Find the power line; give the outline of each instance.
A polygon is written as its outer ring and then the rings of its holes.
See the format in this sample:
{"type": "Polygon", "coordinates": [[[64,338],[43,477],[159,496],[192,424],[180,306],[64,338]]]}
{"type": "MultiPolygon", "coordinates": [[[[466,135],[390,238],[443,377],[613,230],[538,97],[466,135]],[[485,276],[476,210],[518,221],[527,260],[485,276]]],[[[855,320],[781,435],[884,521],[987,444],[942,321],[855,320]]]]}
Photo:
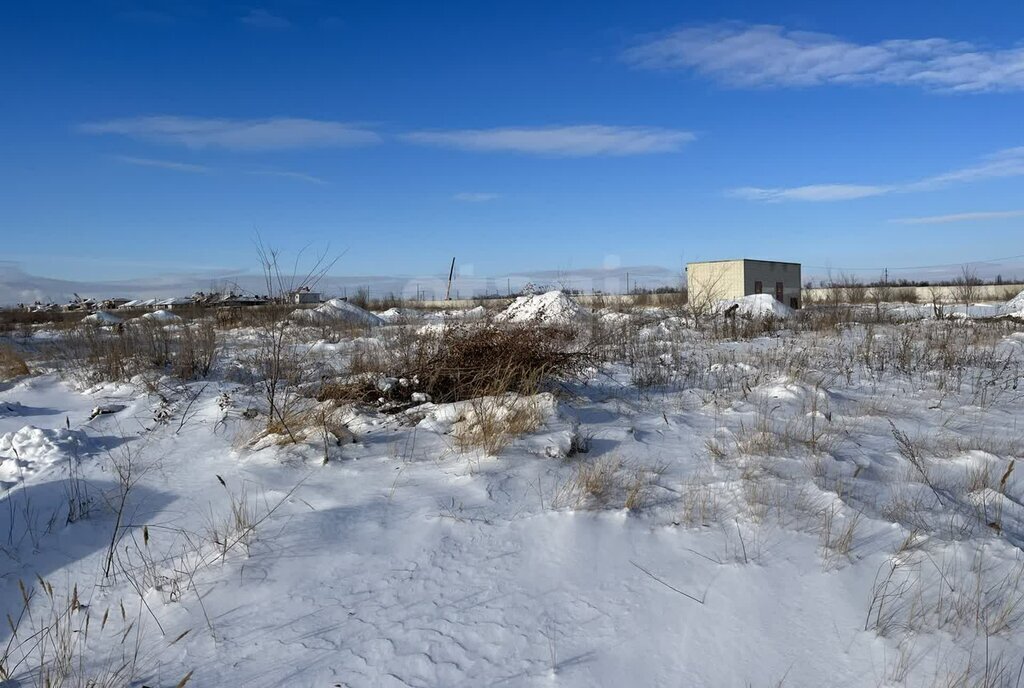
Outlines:
{"type": "Polygon", "coordinates": [[[949,267],[957,267],[966,264],[970,265],[979,264],[993,263],[1001,261],[1024,258],[1024,254],[997,258],[985,260],[971,261],[962,261],[954,263],[916,266],[891,267],[887,266],[865,267],[849,267],[821,265],[805,265],[804,267],[817,269],[834,270],[862,271],[875,270],[916,270],[949,267]]]}

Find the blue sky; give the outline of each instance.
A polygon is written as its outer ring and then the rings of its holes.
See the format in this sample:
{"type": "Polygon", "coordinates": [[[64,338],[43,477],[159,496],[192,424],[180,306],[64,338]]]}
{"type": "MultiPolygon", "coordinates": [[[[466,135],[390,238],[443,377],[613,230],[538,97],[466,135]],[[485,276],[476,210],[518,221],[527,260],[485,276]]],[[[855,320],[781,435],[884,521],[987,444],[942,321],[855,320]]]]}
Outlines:
{"type": "Polygon", "coordinates": [[[26,274],[81,280],[122,279],[159,273],[237,271],[254,267],[251,239],[257,228],[268,242],[293,251],[309,243],[346,251],[335,272],[359,275],[442,273],[453,254],[475,275],[645,264],[678,270],[684,261],[739,256],[800,260],[811,267],[927,266],[1024,254],[1024,5],[909,2],[534,3],[418,2],[135,3],[109,2],[35,3],[8,9],[0,30],[0,219],[5,261],[26,274]]]}

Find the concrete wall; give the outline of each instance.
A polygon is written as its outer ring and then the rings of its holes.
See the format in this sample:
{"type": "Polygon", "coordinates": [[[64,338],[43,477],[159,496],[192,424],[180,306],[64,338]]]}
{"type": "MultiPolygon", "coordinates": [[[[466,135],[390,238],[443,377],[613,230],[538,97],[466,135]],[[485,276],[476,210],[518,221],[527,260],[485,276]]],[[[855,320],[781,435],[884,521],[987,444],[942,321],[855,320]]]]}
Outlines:
{"type": "MultiPolygon", "coordinates": [[[[893,301],[900,301],[905,293],[909,292],[914,294],[919,303],[930,303],[937,298],[940,303],[956,303],[958,299],[955,291],[956,287],[945,286],[931,287],[893,287],[893,301]]],[[[978,285],[975,289],[977,294],[976,301],[1005,301],[1024,291],[1024,284],[1012,284],[1008,285],[978,285]]],[[[832,301],[836,288],[814,288],[802,290],[807,303],[818,302],[832,301]]],[[[851,289],[859,294],[859,299],[863,301],[870,301],[872,297],[870,287],[855,287],[851,289]]],[[[846,298],[846,294],[851,288],[839,287],[840,298],[846,298]]]]}
{"type": "MultiPolygon", "coordinates": [[[[623,304],[632,304],[638,301],[655,306],[666,305],[679,305],[679,294],[649,294],[639,297],[632,295],[595,295],[585,294],[573,296],[579,303],[588,307],[596,303],[608,306],[623,304]]],[[[489,308],[504,309],[512,300],[503,298],[482,301],[471,299],[463,299],[448,301],[405,301],[407,307],[430,309],[459,309],[472,308],[484,302],[489,308]]],[[[978,287],[980,301],[1005,301],[1024,290],[1024,283],[1013,285],[984,285],[978,287]]],[[[813,302],[827,301],[832,290],[819,288],[802,290],[802,297],[807,305],[813,302]]],[[[913,289],[920,303],[930,303],[932,298],[929,287],[895,287],[897,301],[902,289],[913,289]]],[[[954,303],[950,287],[936,287],[945,303],[954,303]]],[[[870,288],[864,288],[863,292],[870,292],[870,288]]],[[[774,291],[774,282],[770,287],[774,291]]]]}
{"type": "MultiPolygon", "coordinates": [[[[745,273],[745,261],[741,260],[731,261],[697,262],[687,264],[686,275],[690,303],[704,306],[726,299],[737,299],[746,294],[745,273]]],[[[754,286],[751,281],[751,291],[754,286]]]]}
{"type": "MultiPolygon", "coordinates": [[[[681,306],[680,293],[659,293],[657,294],[632,295],[618,294],[586,294],[572,295],[571,298],[586,307],[610,307],[622,305],[633,305],[639,301],[645,305],[656,306],[681,306]]],[[[473,299],[454,299],[450,301],[422,301],[408,300],[404,302],[405,306],[411,308],[432,310],[461,309],[472,308],[482,304],[489,309],[501,310],[508,306],[514,299],[504,298],[489,298],[485,300],[473,299]]]]}
{"type": "Polygon", "coordinates": [[[747,260],[744,264],[744,294],[756,294],[756,281],[762,282],[762,293],[776,296],[776,283],[780,281],[783,285],[783,302],[787,305],[793,305],[794,298],[796,306],[800,307],[801,297],[801,268],[800,264],[769,261],[747,260]]]}

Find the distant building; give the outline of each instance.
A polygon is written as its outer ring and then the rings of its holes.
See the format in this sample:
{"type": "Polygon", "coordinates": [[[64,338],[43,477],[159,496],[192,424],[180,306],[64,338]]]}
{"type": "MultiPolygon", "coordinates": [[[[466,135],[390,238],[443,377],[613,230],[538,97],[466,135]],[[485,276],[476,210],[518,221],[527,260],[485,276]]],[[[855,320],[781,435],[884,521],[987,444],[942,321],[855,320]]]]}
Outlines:
{"type": "Polygon", "coordinates": [[[158,301],[155,299],[135,299],[122,304],[117,308],[126,310],[137,309],[152,309],[158,301]]]}
{"type": "Polygon", "coordinates": [[[746,259],[737,259],[688,263],[687,268],[687,286],[690,303],[706,305],[722,300],[730,300],[753,294],[770,294],[777,300],[793,308],[801,308],[801,265],[797,263],[746,259]]]}
{"type": "Polygon", "coordinates": [[[153,306],[158,309],[172,310],[192,306],[193,302],[191,298],[176,297],[158,301],[153,306]]]}
{"type": "Polygon", "coordinates": [[[208,304],[217,307],[229,307],[233,308],[240,307],[247,307],[263,305],[269,302],[265,296],[247,295],[239,295],[231,292],[224,295],[219,295],[208,304]]]}
{"type": "Polygon", "coordinates": [[[306,288],[300,289],[292,293],[292,302],[299,305],[306,304],[319,304],[322,300],[322,294],[319,292],[311,292],[308,287],[306,288]]]}

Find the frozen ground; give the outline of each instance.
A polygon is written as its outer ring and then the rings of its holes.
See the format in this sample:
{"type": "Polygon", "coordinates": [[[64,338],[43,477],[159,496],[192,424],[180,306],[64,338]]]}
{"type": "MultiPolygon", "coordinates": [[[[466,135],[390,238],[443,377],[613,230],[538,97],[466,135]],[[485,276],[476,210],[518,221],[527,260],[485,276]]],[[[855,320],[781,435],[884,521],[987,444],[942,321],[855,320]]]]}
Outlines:
{"type": "MultiPolygon", "coordinates": [[[[1,600],[18,633],[1,637],[12,687],[38,684],[40,658],[68,657],[69,684],[131,666],[104,685],[199,686],[1017,686],[1024,660],[1024,483],[1016,463],[1024,454],[1024,329],[1013,321],[806,324],[796,316],[781,329],[746,323],[739,338],[718,337],[678,314],[650,310],[600,317],[579,336],[605,359],[579,381],[550,388],[553,394],[417,406],[385,414],[370,404],[319,405],[321,425],[293,439],[267,432],[265,393],[251,369],[262,340],[251,328],[221,332],[218,362],[204,380],[151,375],[90,385],[77,369],[52,370],[54,333],[19,342],[37,373],[0,384],[1,600]],[[523,403],[531,420],[488,452],[463,440],[465,428],[488,414],[488,402],[507,414],[523,403]],[[21,584],[32,598],[25,615],[21,584]]],[[[329,337],[315,328],[294,329],[301,362],[325,374],[344,370],[368,347],[399,347],[421,325],[404,312],[391,325],[329,337]]]]}

